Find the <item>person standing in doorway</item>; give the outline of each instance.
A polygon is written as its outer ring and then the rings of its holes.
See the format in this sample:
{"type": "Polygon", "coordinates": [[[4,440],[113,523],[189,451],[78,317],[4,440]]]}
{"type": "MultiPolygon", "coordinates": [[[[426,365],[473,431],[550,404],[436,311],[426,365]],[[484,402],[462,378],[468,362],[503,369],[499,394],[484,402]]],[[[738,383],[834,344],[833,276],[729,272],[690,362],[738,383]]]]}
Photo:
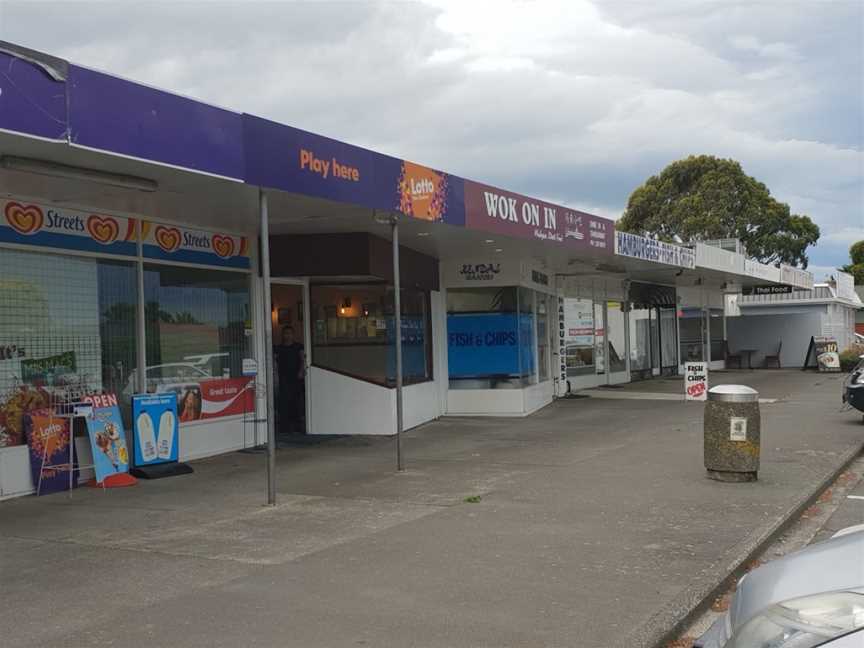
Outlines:
{"type": "Polygon", "coordinates": [[[276,358],[279,380],[279,416],[280,432],[301,434],[305,432],[301,425],[304,382],[305,371],[304,352],[303,345],[296,341],[294,330],[291,326],[287,326],[282,329],[281,345],[276,348],[276,358]]]}

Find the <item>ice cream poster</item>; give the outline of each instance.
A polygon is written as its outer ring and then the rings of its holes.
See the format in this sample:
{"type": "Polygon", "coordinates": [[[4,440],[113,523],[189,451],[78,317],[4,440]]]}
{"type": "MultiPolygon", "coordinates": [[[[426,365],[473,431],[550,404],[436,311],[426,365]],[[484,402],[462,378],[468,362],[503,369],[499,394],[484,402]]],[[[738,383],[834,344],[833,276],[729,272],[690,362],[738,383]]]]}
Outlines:
{"type": "Polygon", "coordinates": [[[106,477],[115,474],[129,472],[129,459],[124,429],[116,395],[112,394],[90,395],[84,399],[93,405],[93,415],[86,418],[88,433],[90,440],[96,481],[101,484],[106,477]]]}
{"type": "Polygon", "coordinates": [[[178,461],[178,451],[179,423],[177,413],[177,394],[172,391],[158,394],[138,395],[133,397],[134,459],[136,467],[178,461]]]}

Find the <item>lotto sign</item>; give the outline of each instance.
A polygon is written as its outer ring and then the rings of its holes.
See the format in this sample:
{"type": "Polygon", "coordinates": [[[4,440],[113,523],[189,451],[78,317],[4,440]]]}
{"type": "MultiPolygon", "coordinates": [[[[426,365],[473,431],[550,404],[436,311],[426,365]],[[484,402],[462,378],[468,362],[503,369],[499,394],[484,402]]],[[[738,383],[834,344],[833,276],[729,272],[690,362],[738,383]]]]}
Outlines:
{"type": "Polygon", "coordinates": [[[684,375],[685,379],[685,400],[692,401],[703,401],[707,400],[708,384],[708,372],[707,363],[701,362],[695,362],[691,363],[686,363],[684,375]]]}

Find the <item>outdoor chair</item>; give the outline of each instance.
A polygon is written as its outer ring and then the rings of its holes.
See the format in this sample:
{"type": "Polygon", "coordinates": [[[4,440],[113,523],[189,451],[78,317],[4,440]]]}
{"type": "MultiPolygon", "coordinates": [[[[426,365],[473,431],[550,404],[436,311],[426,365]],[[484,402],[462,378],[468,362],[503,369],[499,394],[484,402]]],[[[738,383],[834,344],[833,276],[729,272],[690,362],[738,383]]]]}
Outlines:
{"type": "Polygon", "coordinates": [[[729,369],[732,362],[736,363],[738,369],[742,369],[743,357],[741,353],[732,353],[729,346],[728,341],[724,341],[724,346],[725,368],[729,369]]]}
{"type": "Polygon", "coordinates": [[[776,354],[766,354],[764,358],[764,364],[766,368],[770,365],[776,363],[776,368],[781,369],[781,363],[780,358],[782,347],[782,338],[778,344],[776,354]]]}

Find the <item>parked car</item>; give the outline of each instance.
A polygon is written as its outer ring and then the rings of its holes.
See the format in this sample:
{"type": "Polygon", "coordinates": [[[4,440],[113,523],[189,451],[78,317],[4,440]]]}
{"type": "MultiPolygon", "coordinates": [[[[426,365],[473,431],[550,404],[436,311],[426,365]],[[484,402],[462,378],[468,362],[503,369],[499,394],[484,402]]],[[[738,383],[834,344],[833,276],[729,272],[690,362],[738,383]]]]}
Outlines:
{"type": "MultiPolygon", "coordinates": [[[[151,393],[170,391],[173,386],[180,386],[212,379],[211,375],[205,371],[191,364],[183,363],[169,363],[147,367],[146,372],[146,379],[147,391],[151,393]]],[[[136,393],[135,387],[136,373],[133,370],[122,393],[126,401],[131,401],[132,394],[136,393]]]]}
{"type": "Polygon", "coordinates": [[[864,413],[864,356],[862,356],[855,368],[849,373],[844,381],[843,388],[843,402],[863,413],[864,413]]]}
{"type": "Polygon", "coordinates": [[[694,648],[814,648],[821,645],[830,648],[862,648],[864,644],[864,527],[859,526],[840,531],[831,538],[761,566],[740,579],[728,611],[694,644],[694,648]]]}

